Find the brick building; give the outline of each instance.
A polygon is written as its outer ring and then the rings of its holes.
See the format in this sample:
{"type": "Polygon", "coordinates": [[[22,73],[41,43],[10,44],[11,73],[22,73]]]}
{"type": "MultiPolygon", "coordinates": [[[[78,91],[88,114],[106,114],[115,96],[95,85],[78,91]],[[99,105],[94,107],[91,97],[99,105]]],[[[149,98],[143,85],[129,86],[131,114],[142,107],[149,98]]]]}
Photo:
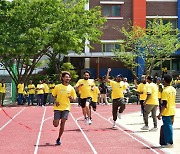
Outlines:
{"type": "MultiPolygon", "coordinates": [[[[121,61],[116,61],[112,59],[114,55],[111,50],[114,49],[119,48],[118,42],[122,41],[123,37],[121,33],[113,28],[118,27],[126,26],[129,21],[132,21],[132,25],[137,25],[142,27],[146,27],[147,21],[156,18],[162,18],[164,23],[171,22],[175,28],[180,28],[180,0],[89,0],[89,4],[87,4],[86,9],[92,8],[96,6],[101,6],[102,10],[102,15],[107,18],[107,22],[103,31],[104,32],[101,38],[102,44],[91,44],[95,48],[92,50],[85,46],[85,51],[81,55],[77,55],[73,53],[69,53],[70,60],[75,67],[79,70],[85,69],[89,69],[91,72],[93,77],[100,77],[106,74],[107,68],[110,67],[113,69],[111,75],[116,75],[120,73],[129,78],[127,79],[132,79],[132,75],[130,71],[126,69],[121,61]]],[[[173,75],[180,74],[180,50],[176,54],[172,55],[170,59],[162,64],[162,65],[167,67],[169,72],[173,75]]],[[[137,67],[137,74],[140,75],[143,73],[137,67]]],[[[153,71],[153,73],[160,70],[162,66],[153,71]]],[[[143,63],[141,60],[139,63],[143,63]]]]}

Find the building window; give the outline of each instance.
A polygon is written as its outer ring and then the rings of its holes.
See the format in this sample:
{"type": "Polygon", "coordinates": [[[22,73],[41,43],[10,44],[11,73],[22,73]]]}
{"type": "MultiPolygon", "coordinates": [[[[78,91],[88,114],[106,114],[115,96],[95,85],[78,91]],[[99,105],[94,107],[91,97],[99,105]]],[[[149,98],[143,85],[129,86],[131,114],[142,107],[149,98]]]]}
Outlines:
{"type": "Polygon", "coordinates": [[[103,5],[102,8],[102,12],[103,16],[108,17],[120,17],[121,15],[121,10],[120,12],[121,5],[103,5]]]}
{"type": "Polygon", "coordinates": [[[105,52],[111,52],[116,49],[120,49],[120,45],[119,44],[111,43],[105,43],[107,44],[103,44],[102,47],[102,51],[105,52]]]}
{"type": "MultiPolygon", "coordinates": [[[[172,23],[173,28],[176,29],[177,27],[177,19],[162,19],[164,25],[165,24],[166,24],[170,22],[171,23],[172,23]]],[[[149,22],[152,22],[154,20],[152,19],[148,19],[146,23],[146,27],[148,27],[149,22]]]]}

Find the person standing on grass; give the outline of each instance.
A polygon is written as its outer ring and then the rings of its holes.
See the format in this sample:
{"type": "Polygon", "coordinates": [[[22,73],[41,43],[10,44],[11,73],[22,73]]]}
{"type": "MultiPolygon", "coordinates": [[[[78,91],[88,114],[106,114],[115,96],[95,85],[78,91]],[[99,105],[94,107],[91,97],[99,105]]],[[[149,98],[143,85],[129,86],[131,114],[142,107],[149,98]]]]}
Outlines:
{"type": "Polygon", "coordinates": [[[161,96],[162,104],[161,109],[159,115],[156,117],[160,120],[162,116],[163,125],[161,126],[160,135],[160,145],[165,147],[172,146],[173,144],[173,125],[175,113],[176,104],[175,99],[176,101],[176,91],[174,87],[170,86],[171,80],[172,82],[172,77],[170,75],[166,74],[164,76],[164,85],[165,87],[162,92],[162,98],[161,96]]]}
{"type": "Polygon", "coordinates": [[[54,127],[58,127],[59,125],[60,119],[61,121],[60,126],[59,133],[58,137],[56,141],[56,144],[59,145],[61,144],[61,140],[60,139],[64,131],[65,123],[68,118],[68,116],[70,109],[70,103],[71,101],[75,102],[77,97],[76,94],[75,90],[69,83],[71,79],[71,77],[70,73],[65,71],[66,72],[62,72],[61,78],[62,82],[61,84],[56,85],[52,93],[54,101],[54,118],[53,123],[54,127]]]}
{"type": "Polygon", "coordinates": [[[27,88],[28,90],[28,104],[29,106],[31,101],[32,105],[35,105],[33,104],[34,102],[35,88],[35,86],[32,82],[32,80],[30,80],[27,88]]]}
{"type": "Polygon", "coordinates": [[[85,120],[85,124],[89,124],[89,126],[92,122],[90,118],[90,110],[89,106],[91,101],[92,95],[92,89],[95,85],[94,80],[92,79],[90,79],[90,72],[86,70],[84,73],[84,79],[80,79],[76,84],[76,88],[80,95],[80,102],[82,109],[83,114],[85,119],[83,120],[85,120]]]}
{"type": "Polygon", "coordinates": [[[4,82],[4,79],[2,79],[0,83],[0,106],[3,106],[4,101],[6,93],[6,86],[4,82]]]}
{"type": "Polygon", "coordinates": [[[145,125],[140,129],[145,130],[149,130],[148,121],[148,116],[151,111],[152,114],[150,115],[152,115],[154,126],[155,127],[150,130],[152,131],[156,131],[158,129],[157,126],[157,119],[156,114],[157,108],[159,104],[158,97],[158,88],[156,84],[154,83],[153,82],[153,78],[150,76],[147,77],[147,82],[149,83],[147,87],[147,97],[145,101],[144,102],[144,121],[145,125]]]}
{"type": "Polygon", "coordinates": [[[113,121],[113,126],[114,128],[116,124],[115,123],[117,119],[117,115],[119,119],[121,118],[121,114],[124,110],[125,108],[125,104],[123,91],[127,88],[125,84],[124,85],[123,76],[121,74],[117,75],[116,80],[117,81],[109,80],[109,73],[111,72],[111,68],[108,68],[107,74],[106,76],[106,80],[110,85],[112,88],[112,92],[111,97],[113,101],[112,104],[112,111],[114,123],[113,121]],[[119,107],[119,111],[118,109],[119,107]]]}

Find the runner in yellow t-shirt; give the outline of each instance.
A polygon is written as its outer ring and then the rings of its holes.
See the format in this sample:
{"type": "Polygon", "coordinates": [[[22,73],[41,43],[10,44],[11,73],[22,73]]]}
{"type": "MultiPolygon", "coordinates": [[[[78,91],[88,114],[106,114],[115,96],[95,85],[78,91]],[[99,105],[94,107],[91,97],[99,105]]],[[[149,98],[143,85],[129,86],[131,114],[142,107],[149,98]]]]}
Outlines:
{"type": "Polygon", "coordinates": [[[172,77],[170,75],[166,74],[165,76],[164,74],[164,83],[165,87],[162,92],[162,107],[160,112],[158,116],[159,121],[160,120],[162,115],[162,117],[163,125],[161,126],[160,137],[160,145],[167,147],[172,145],[173,143],[173,125],[175,113],[176,104],[175,99],[176,101],[176,91],[174,87],[170,86],[171,80],[172,82],[172,77]]]}
{"type": "Polygon", "coordinates": [[[35,105],[33,104],[34,102],[35,88],[35,86],[32,81],[33,80],[30,80],[27,88],[28,90],[28,104],[29,106],[31,101],[32,105],[35,105]]]}
{"type": "Polygon", "coordinates": [[[65,123],[68,118],[68,116],[70,109],[70,101],[76,101],[76,94],[75,90],[69,83],[71,79],[70,73],[68,72],[63,72],[61,76],[62,84],[56,85],[52,93],[53,96],[55,100],[54,107],[54,118],[53,123],[54,127],[58,127],[60,119],[61,119],[60,127],[59,131],[59,135],[56,141],[57,146],[58,145],[62,144],[61,143],[60,139],[64,131],[64,129],[65,123]]]}
{"type": "Polygon", "coordinates": [[[80,79],[76,84],[77,91],[78,91],[80,95],[80,99],[82,110],[85,120],[85,124],[89,124],[89,126],[92,122],[90,118],[90,111],[89,106],[91,101],[92,95],[92,89],[95,85],[94,80],[90,79],[90,73],[89,71],[85,71],[84,74],[84,79],[80,79]]]}
{"type": "Polygon", "coordinates": [[[0,83],[0,106],[3,106],[4,101],[6,92],[6,86],[4,82],[4,79],[2,79],[0,83]]]}
{"type": "Polygon", "coordinates": [[[125,104],[123,91],[127,89],[126,85],[125,85],[123,80],[123,76],[119,74],[118,76],[117,74],[116,81],[109,80],[109,74],[111,70],[111,68],[108,68],[107,74],[106,76],[106,80],[110,85],[112,88],[112,92],[111,97],[113,101],[112,104],[112,110],[114,123],[113,121],[113,127],[115,127],[115,123],[117,119],[117,115],[119,119],[120,117],[121,119],[121,114],[124,110],[125,108],[125,104]],[[118,110],[119,107],[119,112],[118,110]]]}
{"type": "Polygon", "coordinates": [[[94,112],[95,110],[96,112],[96,104],[98,103],[98,99],[100,94],[99,88],[96,86],[95,85],[92,89],[92,99],[90,103],[90,118],[92,121],[91,114],[91,105],[94,112]]]}
{"type": "Polygon", "coordinates": [[[21,80],[17,87],[18,91],[18,97],[17,102],[18,100],[18,105],[22,105],[23,104],[23,100],[24,88],[24,84],[22,80],[21,80]]]}

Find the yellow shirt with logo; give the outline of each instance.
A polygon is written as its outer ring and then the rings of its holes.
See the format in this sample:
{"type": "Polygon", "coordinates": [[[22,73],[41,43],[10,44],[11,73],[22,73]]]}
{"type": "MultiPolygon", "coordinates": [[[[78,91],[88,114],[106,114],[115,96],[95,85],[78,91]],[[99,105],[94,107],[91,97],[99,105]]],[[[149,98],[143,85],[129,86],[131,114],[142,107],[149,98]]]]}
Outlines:
{"type": "Polygon", "coordinates": [[[18,92],[19,94],[23,94],[24,92],[24,84],[18,84],[17,89],[18,87],[18,92]]]}
{"type": "Polygon", "coordinates": [[[126,86],[123,81],[119,82],[114,81],[110,80],[110,85],[112,88],[111,98],[114,99],[120,98],[124,98],[124,96],[123,91],[126,90],[127,87],[126,86]]]}
{"type": "Polygon", "coordinates": [[[98,94],[100,94],[99,88],[96,86],[95,86],[92,91],[92,101],[94,102],[98,102],[98,94]]]}
{"type": "Polygon", "coordinates": [[[29,84],[28,87],[28,94],[35,94],[35,85],[33,84],[29,84]]]}
{"type": "Polygon", "coordinates": [[[168,87],[165,87],[162,93],[162,101],[165,100],[167,101],[167,105],[165,109],[164,110],[163,109],[162,116],[170,116],[175,115],[175,111],[176,105],[175,101],[176,99],[176,92],[175,88],[171,86],[166,86],[168,87]]]}
{"type": "Polygon", "coordinates": [[[140,94],[140,100],[146,100],[147,96],[147,87],[148,83],[145,84],[141,83],[140,83],[137,88],[137,92],[139,92],[143,94],[140,94]],[[143,92],[144,93],[142,93],[142,92],[143,92]]]}
{"type": "Polygon", "coordinates": [[[2,83],[0,83],[0,93],[6,93],[6,86],[4,82],[2,87],[2,83]]]}
{"type": "Polygon", "coordinates": [[[60,85],[56,85],[52,93],[52,95],[56,98],[56,102],[59,102],[60,105],[58,106],[54,105],[54,110],[59,110],[63,111],[66,110],[70,110],[70,99],[68,97],[70,96],[74,98],[78,97],[76,95],[75,89],[70,85],[66,86],[62,84],[58,84],[60,85]]]}
{"type": "Polygon", "coordinates": [[[95,86],[94,80],[93,79],[83,80],[85,79],[81,79],[77,82],[76,87],[82,84],[84,85],[82,86],[80,86],[79,89],[80,98],[82,99],[85,98],[92,97],[92,94],[91,89],[94,85],[95,86]]]}
{"type": "Polygon", "coordinates": [[[44,94],[44,85],[42,84],[37,84],[37,94],[44,94]]]}
{"type": "Polygon", "coordinates": [[[49,84],[49,93],[53,93],[52,92],[55,86],[54,82],[53,84],[49,84]]]}
{"type": "Polygon", "coordinates": [[[147,99],[146,104],[155,105],[159,105],[158,96],[158,88],[156,84],[154,83],[150,83],[149,85],[148,83],[147,90],[147,94],[150,94],[150,97],[147,99]]]}
{"type": "Polygon", "coordinates": [[[43,83],[44,87],[44,93],[49,93],[49,86],[45,83],[43,83]]]}

